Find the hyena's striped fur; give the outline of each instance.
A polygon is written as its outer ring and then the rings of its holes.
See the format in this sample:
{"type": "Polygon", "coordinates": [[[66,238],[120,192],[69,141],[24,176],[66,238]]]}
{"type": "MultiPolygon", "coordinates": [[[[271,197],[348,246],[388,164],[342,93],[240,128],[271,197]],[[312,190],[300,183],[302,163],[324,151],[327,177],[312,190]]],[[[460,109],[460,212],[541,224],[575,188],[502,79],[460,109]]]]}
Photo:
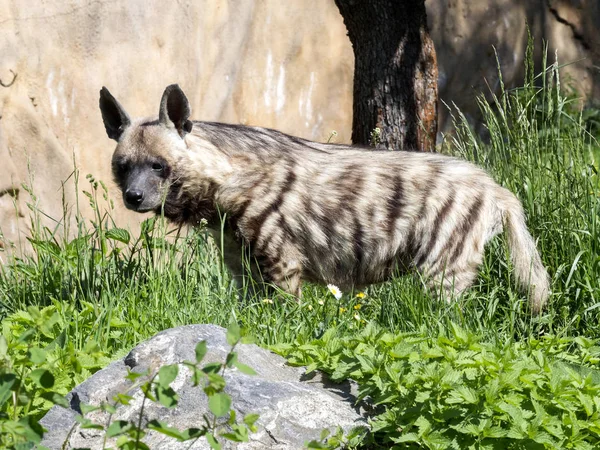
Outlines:
{"type": "Polygon", "coordinates": [[[481,264],[485,244],[506,227],[517,282],[529,292],[532,311],[540,312],[549,295],[549,278],[526,226],[522,206],[514,195],[496,183],[483,170],[465,161],[433,153],[382,151],[308,141],[268,129],[204,122],[191,122],[188,100],[177,85],[171,85],[163,93],[158,119],[143,119],[132,122],[126,112],[105,88],[101,91],[100,104],[107,133],[118,142],[113,158],[113,171],[128,207],[138,211],[157,211],[177,223],[196,225],[204,218],[215,232],[221,230],[220,218],[225,214],[224,258],[235,277],[244,274],[240,257],[243,246],[252,253],[264,279],[295,295],[300,295],[302,281],[337,284],[343,290],[384,281],[395,273],[416,269],[434,286],[442,286],[450,295],[459,293],[471,285],[481,264]]]}

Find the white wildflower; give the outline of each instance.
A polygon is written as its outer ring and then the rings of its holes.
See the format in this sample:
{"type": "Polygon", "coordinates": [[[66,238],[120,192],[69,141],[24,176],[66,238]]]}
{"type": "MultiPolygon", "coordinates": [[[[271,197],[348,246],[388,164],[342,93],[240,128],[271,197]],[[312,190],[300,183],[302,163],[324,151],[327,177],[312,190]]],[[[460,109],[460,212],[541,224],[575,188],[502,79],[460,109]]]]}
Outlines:
{"type": "Polygon", "coordinates": [[[341,296],[342,298],[342,293],[338,287],[332,284],[328,284],[327,287],[336,299],[336,300],[340,300],[341,296]]]}

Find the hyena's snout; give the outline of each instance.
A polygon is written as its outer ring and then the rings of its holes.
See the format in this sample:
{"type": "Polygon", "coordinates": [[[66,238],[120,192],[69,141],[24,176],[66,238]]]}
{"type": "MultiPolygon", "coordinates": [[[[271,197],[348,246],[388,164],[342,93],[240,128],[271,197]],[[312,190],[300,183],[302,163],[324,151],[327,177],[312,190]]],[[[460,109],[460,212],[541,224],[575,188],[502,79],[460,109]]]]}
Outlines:
{"type": "Polygon", "coordinates": [[[161,206],[162,201],[163,179],[151,170],[137,169],[132,169],[129,174],[121,184],[122,194],[125,205],[128,209],[139,212],[146,212],[155,210],[161,206]]]}
{"type": "Polygon", "coordinates": [[[124,200],[126,205],[129,209],[133,209],[135,210],[139,208],[142,203],[144,199],[144,191],[138,189],[132,188],[134,189],[127,189],[124,193],[124,200]]]}

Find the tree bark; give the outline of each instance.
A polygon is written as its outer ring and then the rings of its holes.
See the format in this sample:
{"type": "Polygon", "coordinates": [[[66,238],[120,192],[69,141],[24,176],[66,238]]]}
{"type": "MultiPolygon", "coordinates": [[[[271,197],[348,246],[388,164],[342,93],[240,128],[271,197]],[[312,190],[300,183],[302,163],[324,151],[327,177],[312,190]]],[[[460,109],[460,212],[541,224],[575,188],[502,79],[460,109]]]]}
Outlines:
{"type": "Polygon", "coordinates": [[[425,4],[425,0],[334,0],[344,20],[355,55],[355,61],[352,140],[354,144],[375,145],[380,148],[400,150],[434,150],[437,131],[437,64],[435,50],[428,31],[425,4]],[[380,129],[379,135],[371,135],[375,127],[380,129]]]}

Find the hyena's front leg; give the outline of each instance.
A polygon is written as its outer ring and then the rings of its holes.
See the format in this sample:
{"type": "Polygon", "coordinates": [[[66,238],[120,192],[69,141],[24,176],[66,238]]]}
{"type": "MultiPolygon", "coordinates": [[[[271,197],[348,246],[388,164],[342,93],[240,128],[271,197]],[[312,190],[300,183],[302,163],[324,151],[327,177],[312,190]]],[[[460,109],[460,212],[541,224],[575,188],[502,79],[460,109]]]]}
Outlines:
{"type": "Polygon", "coordinates": [[[253,297],[264,294],[265,289],[260,274],[260,270],[256,261],[250,254],[245,246],[244,247],[231,231],[227,230],[222,231],[218,230],[211,230],[211,234],[216,244],[220,251],[224,263],[228,270],[237,289],[241,291],[244,289],[247,297],[253,297]]]}

